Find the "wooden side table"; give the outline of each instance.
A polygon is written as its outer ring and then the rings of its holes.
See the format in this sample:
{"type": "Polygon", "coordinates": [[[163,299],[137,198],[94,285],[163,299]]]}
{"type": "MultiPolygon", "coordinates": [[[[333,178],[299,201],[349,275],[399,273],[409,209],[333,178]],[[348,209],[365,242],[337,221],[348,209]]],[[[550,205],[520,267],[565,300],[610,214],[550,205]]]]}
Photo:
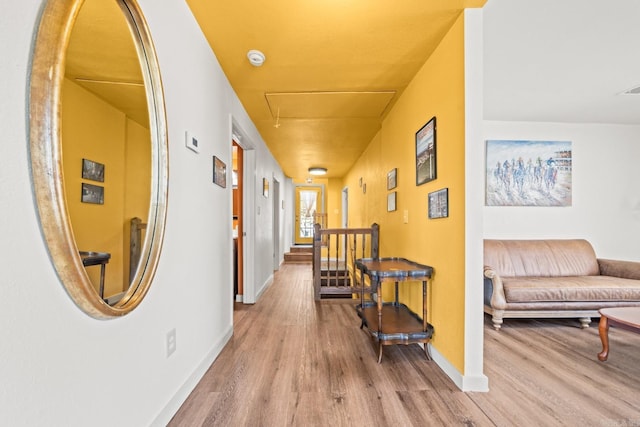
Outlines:
{"type": "Polygon", "coordinates": [[[101,266],[100,278],[99,291],[100,298],[104,300],[104,289],[105,267],[110,259],[110,253],[97,252],[85,251],[80,251],[79,253],[83,263],[85,267],[97,265],[101,266]]]}
{"type": "Polygon", "coordinates": [[[366,327],[371,337],[378,342],[378,363],[381,362],[383,345],[401,344],[424,343],[425,355],[430,359],[427,346],[434,332],[433,326],[427,322],[427,281],[432,275],[434,268],[401,258],[365,258],[355,260],[356,267],[361,273],[361,303],[356,308],[361,321],[361,328],[366,327]],[[405,305],[398,302],[398,284],[409,281],[422,281],[422,319],[405,305]],[[395,301],[383,303],[382,298],[382,283],[395,282],[395,301]],[[375,287],[377,294],[377,302],[364,301],[365,289],[364,275],[368,275],[372,287],[375,287]]]}
{"type": "Polygon", "coordinates": [[[612,325],[635,332],[640,333],[640,307],[616,307],[612,308],[608,308],[600,309],[601,318],[599,324],[599,334],[603,347],[602,351],[598,354],[598,359],[601,361],[606,361],[608,357],[609,351],[608,331],[610,325],[612,325]]]}

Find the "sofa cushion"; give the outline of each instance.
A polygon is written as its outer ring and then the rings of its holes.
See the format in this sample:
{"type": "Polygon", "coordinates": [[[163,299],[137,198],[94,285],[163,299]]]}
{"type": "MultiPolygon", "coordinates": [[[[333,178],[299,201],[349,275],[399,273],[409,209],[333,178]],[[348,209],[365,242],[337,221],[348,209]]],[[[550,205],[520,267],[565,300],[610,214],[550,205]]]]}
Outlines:
{"type": "Polygon", "coordinates": [[[595,301],[640,301],[640,282],[636,280],[605,276],[576,276],[572,277],[502,277],[506,301],[510,303],[529,302],[539,302],[562,301],[566,302],[595,301]]]}
{"type": "Polygon", "coordinates": [[[588,241],[580,239],[569,239],[565,240],[484,240],[484,264],[492,267],[501,277],[524,277],[591,276],[600,274],[599,266],[594,250],[588,241]]]}

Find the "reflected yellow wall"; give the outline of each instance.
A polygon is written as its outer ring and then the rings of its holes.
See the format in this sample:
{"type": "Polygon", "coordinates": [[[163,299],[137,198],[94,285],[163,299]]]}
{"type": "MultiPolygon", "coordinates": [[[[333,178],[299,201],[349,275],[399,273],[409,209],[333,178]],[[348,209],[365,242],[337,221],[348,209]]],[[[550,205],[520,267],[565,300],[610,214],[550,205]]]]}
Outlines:
{"type": "MultiPolygon", "coordinates": [[[[464,155],[464,19],[462,14],[439,46],[404,92],[385,119],[380,130],[356,164],[344,179],[349,189],[349,227],[370,226],[374,221],[380,224],[380,255],[402,257],[433,266],[436,271],[429,290],[429,322],[434,325],[435,333],[432,343],[460,372],[464,374],[464,273],[465,269],[464,248],[464,176],[465,172],[464,155]],[[415,132],[435,115],[437,119],[437,179],[416,187],[415,164],[415,132]],[[449,188],[449,217],[444,219],[427,219],[427,194],[442,188],[449,188]],[[397,212],[387,212],[386,175],[393,168],[398,168],[397,183],[397,212]],[[366,186],[366,194],[359,185],[360,177],[366,186]],[[409,222],[404,222],[405,212],[409,222]]],[[[421,301],[421,285],[416,283],[404,288],[400,298],[415,311],[420,313],[421,301]]]]}
{"type": "MultiPolygon", "coordinates": [[[[62,128],[64,177],[67,206],[76,242],[79,250],[111,252],[111,258],[106,268],[105,297],[119,293],[128,286],[128,220],[136,215],[147,221],[150,196],[150,152],[149,131],[126,118],[124,114],[66,78],[63,89],[62,128]],[[81,203],[81,182],[104,186],[104,205],[81,203]],[[82,158],[105,164],[105,182],[98,182],[82,179],[82,158]]],[[[88,275],[98,290],[100,267],[87,267],[88,275]]]]}

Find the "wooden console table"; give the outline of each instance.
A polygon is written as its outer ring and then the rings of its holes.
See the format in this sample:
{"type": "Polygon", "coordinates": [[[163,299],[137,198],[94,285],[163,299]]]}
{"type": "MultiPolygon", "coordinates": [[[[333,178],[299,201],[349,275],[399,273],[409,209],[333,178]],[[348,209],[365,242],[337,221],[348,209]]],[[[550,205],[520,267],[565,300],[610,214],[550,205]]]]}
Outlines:
{"type": "Polygon", "coordinates": [[[83,263],[85,267],[97,265],[101,266],[100,278],[99,291],[100,298],[104,300],[104,289],[105,267],[110,259],[110,253],[97,252],[85,251],[80,251],[79,253],[83,263]]]}
{"type": "Polygon", "coordinates": [[[423,265],[401,258],[364,258],[355,260],[356,267],[361,273],[360,282],[362,287],[361,302],[356,308],[358,315],[361,319],[361,328],[366,327],[372,338],[378,342],[378,364],[382,358],[382,350],[384,345],[423,343],[426,356],[430,360],[427,344],[430,340],[434,331],[433,326],[427,322],[427,280],[432,277],[433,267],[423,265]],[[409,281],[422,281],[423,298],[422,303],[422,319],[405,305],[398,302],[398,284],[409,281]],[[395,300],[391,302],[382,302],[382,283],[395,282],[395,300]],[[369,277],[372,288],[376,288],[377,302],[364,300],[365,290],[364,274],[369,277]]]}

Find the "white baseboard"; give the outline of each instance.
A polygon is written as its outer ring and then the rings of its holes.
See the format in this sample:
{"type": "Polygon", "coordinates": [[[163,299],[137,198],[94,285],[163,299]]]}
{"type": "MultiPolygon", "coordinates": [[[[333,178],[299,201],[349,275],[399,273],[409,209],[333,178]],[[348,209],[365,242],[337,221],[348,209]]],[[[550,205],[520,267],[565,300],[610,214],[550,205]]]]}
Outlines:
{"type": "Polygon", "coordinates": [[[112,295],[109,297],[105,298],[105,302],[110,305],[112,305],[118,302],[123,297],[125,293],[124,292],[120,292],[120,293],[112,295]]]}
{"type": "Polygon", "coordinates": [[[485,392],[489,391],[488,384],[488,378],[484,375],[472,376],[466,375],[462,375],[435,347],[429,344],[429,352],[433,360],[455,384],[461,391],[468,392],[485,392]]]}
{"type": "Polygon", "coordinates": [[[152,427],[162,427],[166,426],[185,401],[218,356],[233,334],[233,326],[231,325],[229,329],[219,341],[215,343],[205,357],[185,382],[176,392],[170,400],[156,417],[151,424],[152,427]]]}
{"type": "Polygon", "coordinates": [[[241,303],[243,302],[243,295],[241,294],[237,294],[235,300],[236,302],[241,303]]]}
{"type": "Polygon", "coordinates": [[[263,284],[258,292],[257,291],[256,297],[256,301],[257,301],[267,288],[272,284],[274,279],[274,275],[272,273],[263,284]]]}

